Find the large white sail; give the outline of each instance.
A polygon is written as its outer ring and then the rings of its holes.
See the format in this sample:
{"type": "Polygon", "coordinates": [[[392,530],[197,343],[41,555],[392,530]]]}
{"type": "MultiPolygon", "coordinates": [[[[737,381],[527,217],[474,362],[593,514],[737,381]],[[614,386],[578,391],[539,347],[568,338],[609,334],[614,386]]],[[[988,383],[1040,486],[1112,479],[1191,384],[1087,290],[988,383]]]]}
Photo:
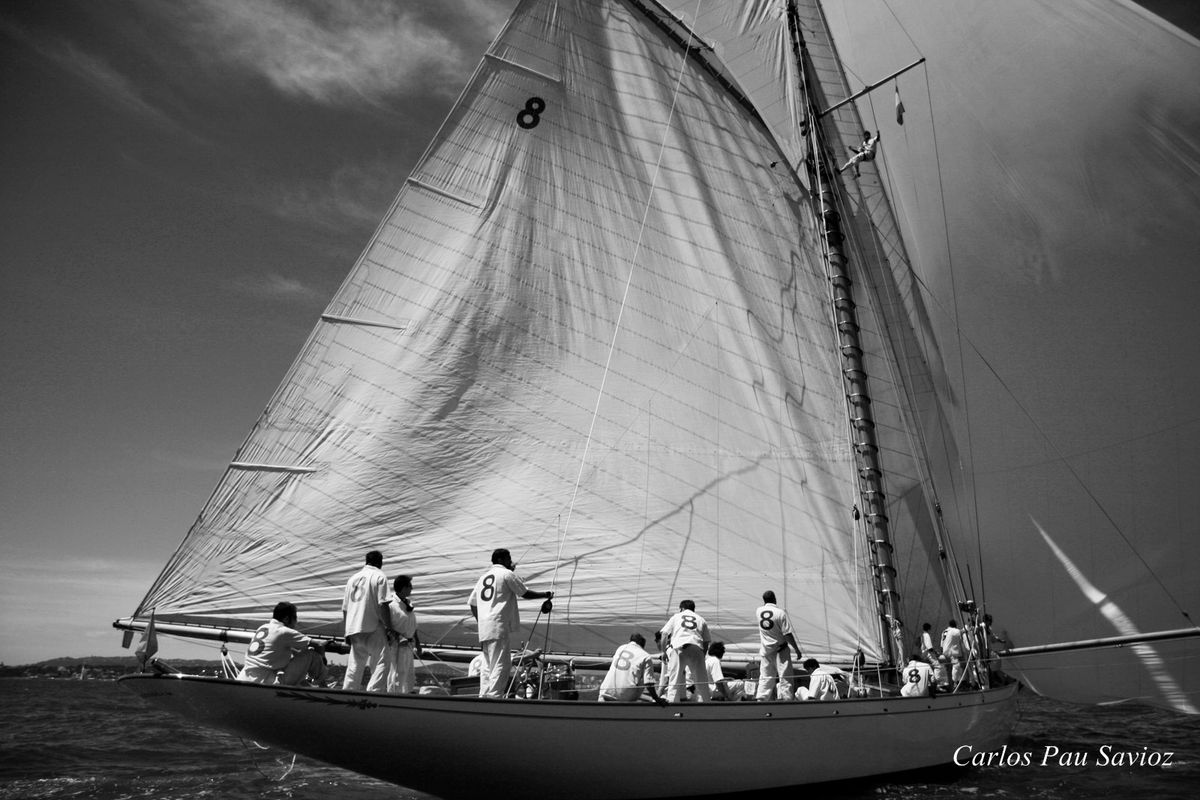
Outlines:
{"type": "MultiPolygon", "coordinates": [[[[1179,401],[1200,389],[1192,343],[1200,337],[1193,311],[1200,197],[1194,190],[1200,162],[1200,86],[1179,76],[1200,74],[1200,42],[1132,3],[854,3],[801,1],[794,3],[828,105],[851,93],[843,65],[855,74],[856,88],[922,56],[929,68],[902,80],[908,112],[904,128],[896,122],[892,85],[861,101],[862,117],[849,106],[831,117],[840,153],[864,127],[884,133],[880,169],[866,168],[849,193],[883,245],[858,254],[863,262],[882,252],[937,396],[930,398],[913,385],[927,436],[943,431],[931,444],[941,504],[964,552],[979,557],[965,583],[1019,647],[1192,628],[1200,587],[1190,574],[1200,552],[1188,521],[1186,488],[1200,473],[1193,455],[1200,447],[1194,415],[1179,401]],[[879,212],[889,196],[898,199],[902,224],[879,212]],[[909,266],[898,232],[919,257],[909,266]]],[[[1076,700],[1110,702],[1135,698],[1195,714],[1200,673],[1200,644],[1183,638],[1010,659],[1006,664],[1039,691],[1076,700]]],[[[747,40],[779,48],[783,0],[714,4],[676,0],[670,4],[712,42],[743,51],[747,40]]],[[[750,60],[730,62],[736,79],[757,87],[763,65],[750,60]]]]}
{"type": "MultiPolygon", "coordinates": [[[[955,443],[948,435],[931,365],[939,363],[935,341],[931,338],[922,296],[916,290],[908,255],[880,175],[872,163],[864,163],[861,179],[842,181],[838,211],[848,235],[846,244],[869,376],[870,403],[884,476],[885,503],[901,595],[901,619],[911,640],[924,622],[940,626],[958,612],[951,600],[970,596],[951,557],[943,557],[950,545],[937,519],[941,498],[927,462],[931,458],[954,461],[955,443]]],[[[799,98],[810,94],[818,109],[828,108],[852,93],[817,0],[742,0],[738,2],[704,2],[668,0],[664,4],[727,61],[730,72],[764,116],[780,142],[789,142],[789,156],[803,173],[813,146],[799,135],[816,124],[805,115],[799,98]],[[813,72],[800,76],[799,47],[805,48],[813,72]]],[[[863,124],[854,105],[845,106],[822,123],[830,158],[838,159],[861,140],[863,124]]],[[[940,491],[953,492],[953,483],[940,491]]]]}
{"type": "MultiPolygon", "coordinates": [[[[909,115],[903,133],[894,128],[885,155],[911,245],[925,256],[917,264],[954,396],[946,395],[973,479],[948,513],[968,524],[977,518],[979,554],[989,607],[1017,647],[1195,628],[1200,586],[1193,574],[1200,550],[1191,519],[1190,488],[1200,476],[1200,434],[1190,400],[1200,389],[1194,344],[1199,338],[1195,255],[1199,250],[1200,85],[1181,77],[1200,74],[1200,42],[1131,2],[962,4],[936,2],[882,6],[865,15],[855,4],[826,4],[847,61],[863,74],[922,54],[929,59],[929,111],[909,115]],[[944,192],[945,215],[929,201],[944,192]]],[[[1200,710],[1200,640],[1191,638],[1011,660],[1007,665],[1040,691],[1073,699],[1107,702],[1136,699],[1194,713],[1200,710]]],[[[887,93],[868,109],[871,119],[888,124],[893,100],[887,93]]]]}
{"type": "MultiPolygon", "coordinates": [[[[500,34],[178,551],[138,609],[163,622],[253,628],[278,599],[297,602],[307,630],[339,634],[341,584],[369,548],[384,551],[387,572],[414,575],[426,643],[474,644],[465,597],[494,547],[509,546],[527,582],[558,594],[547,646],[573,652],[607,653],[634,630],[655,631],[680,599],[692,597],[720,639],[750,647],[758,640],[753,613],[763,589],[773,589],[798,620],[798,637],[809,654],[846,660],[860,647],[871,660],[883,660],[876,591],[864,534],[852,511],[861,502],[825,269],[809,197],[773,133],[720,71],[639,2],[525,2],[500,34]]],[[[945,606],[937,575],[904,561],[915,596],[945,606]]],[[[882,389],[896,369],[878,321],[867,320],[882,389]]],[[[881,393],[899,405],[901,389],[881,393]]]]}

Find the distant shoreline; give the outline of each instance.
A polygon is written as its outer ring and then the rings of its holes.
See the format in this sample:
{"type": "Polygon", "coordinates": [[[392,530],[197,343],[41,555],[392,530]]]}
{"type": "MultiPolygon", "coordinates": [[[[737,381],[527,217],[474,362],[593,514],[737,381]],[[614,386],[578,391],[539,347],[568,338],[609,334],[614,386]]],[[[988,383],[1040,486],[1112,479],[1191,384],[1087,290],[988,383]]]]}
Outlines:
{"type": "MultiPolygon", "coordinates": [[[[100,678],[115,678],[121,675],[142,671],[137,656],[88,657],[61,657],[28,664],[16,665],[0,664],[0,678],[29,678],[34,677],[77,678],[86,672],[88,676],[100,678]]],[[[221,662],[217,660],[190,659],[171,662],[174,667],[191,671],[211,671],[215,674],[221,667],[221,662]]]]}

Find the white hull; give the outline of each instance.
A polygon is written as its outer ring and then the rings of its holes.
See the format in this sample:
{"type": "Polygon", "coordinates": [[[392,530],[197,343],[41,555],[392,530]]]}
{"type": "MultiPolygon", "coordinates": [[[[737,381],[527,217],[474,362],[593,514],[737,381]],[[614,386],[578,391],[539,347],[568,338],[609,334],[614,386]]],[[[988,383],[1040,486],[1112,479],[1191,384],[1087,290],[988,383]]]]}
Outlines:
{"type": "Polygon", "coordinates": [[[950,763],[957,748],[967,745],[976,751],[996,749],[1007,740],[1015,719],[1016,684],[985,692],[911,698],[801,702],[683,704],[663,708],[651,703],[492,700],[457,696],[381,695],[325,689],[267,686],[191,676],[138,675],[121,679],[124,685],[145,699],[192,720],[390,782],[445,797],[528,796],[587,798],[652,798],[746,791],[868,776],[950,763]]]}

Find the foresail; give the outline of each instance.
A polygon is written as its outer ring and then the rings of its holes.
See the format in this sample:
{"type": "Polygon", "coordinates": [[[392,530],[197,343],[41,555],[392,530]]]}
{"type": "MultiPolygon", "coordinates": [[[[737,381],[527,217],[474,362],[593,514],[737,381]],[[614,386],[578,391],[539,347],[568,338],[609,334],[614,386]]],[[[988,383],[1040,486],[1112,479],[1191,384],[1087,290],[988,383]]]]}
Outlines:
{"type": "MultiPolygon", "coordinates": [[[[840,214],[847,235],[846,248],[854,287],[876,436],[885,473],[883,478],[902,608],[902,622],[913,639],[924,621],[940,626],[956,612],[953,599],[965,591],[951,587],[958,575],[946,571],[948,547],[938,521],[939,496],[932,485],[931,455],[954,464],[957,458],[955,441],[947,437],[942,400],[934,390],[940,356],[928,329],[928,313],[916,288],[909,256],[878,169],[870,162],[861,165],[861,179],[842,181],[840,214]]],[[[727,59],[732,74],[763,114],[779,141],[790,142],[789,156],[802,172],[812,149],[797,133],[813,125],[799,105],[803,93],[810,93],[818,109],[828,108],[852,93],[819,3],[814,0],[747,0],[697,3],[693,0],[666,0],[665,5],[727,59]],[[806,79],[799,76],[799,46],[802,42],[812,71],[806,79]]],[[[854,105],[845,106],[823,122],[829,158],[836,159],[861,140],[863,123],[854,105]]]]}
{"type": "MultiPolygon", "coordinates": [[[[1194,576],[1200,548],[1191,519],[1192,488],[1200,477],[1200,433],[1190,399],[1200,391],[1195,253],[1199,251],[1200,87],[1178,76],[1200,74],[1200,42],[1132,3],[1014,2],[968,5],[940,0],[911,4],[825,1],[824,6],[844,61],[863,82],[924,56],[929,80],[901,87],[908,110],[903,128],[896,125],[891,87],[859,102],[869,127],[883,130],[881,158],[915,261],[934,343],[929,360],[952,378],[936,387],[964,456],[944,477],[972,473],[959,492],[941,494],[948,518],[965,531],[977,524],[979,540],[969,544],[984,566],[972,576],[1001,632],[1018,648],[1194,627],[1200,587],[1194,576]]],[[[1068,699],[1107,702],[1135,699],[1189,712],[1200,707],[1200,655],[1194,638],[1014,658],[1005,665],[1041,692],[1068,699]]]]}
{"type": "Polygon", "coordinates": [[[635,630],[651,636],[681,599],[693,598],[720,640],[752,647],[758,638],[753,611],[768,588],[792,611],[806,653],[845,660],[861,646],[870,660],[882,659],[874,587],[851,511],[858,501],[844,396],[815,221],[804,188],[771,134],[723,80],[653,21],[639,2],[523,2],[490,50],[171,562],[140,606],[165,622],[255,627],[278,599],[296,601],[304,629],[339,634],[341,586],[369,548],[382,550],[388,575],[411,574],[425,643],[475,644],[465,598],[493,548],[508,546],[530,586],[557,592],[552,627],[537,630],[536,646],[606,654],[635,630]]]}

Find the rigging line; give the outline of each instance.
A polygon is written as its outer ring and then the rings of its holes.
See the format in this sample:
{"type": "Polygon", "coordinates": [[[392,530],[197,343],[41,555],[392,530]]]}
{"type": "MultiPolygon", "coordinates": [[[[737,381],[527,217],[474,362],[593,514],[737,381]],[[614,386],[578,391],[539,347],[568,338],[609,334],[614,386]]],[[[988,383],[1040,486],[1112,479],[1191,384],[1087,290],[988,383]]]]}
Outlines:
{"type": "MultiPolygon", "coordinates": [[[[913,461],[922,484],[931,490],[932,496],[927,501],[938,545],[947,556],[942,565],[951,586],[955,586],[953,578],[957,578],[957,592],[965,595],[967,588],[962,576],[962,568],[956,558],[941,517],[933,506],[939,494],[931,471],[927,467],[924,460],[929,451],[928,442],[923,429],[901,407],[899,410],[905,433],[914,456],[913,461]]],[[[900,388],[900,393],[914,410],[919,407],[909,384],[898,373],[898,364],[886,359],[885,364],[894,384],[900,388]]],[[[875,161],[875,169],[887,180],[880,183],[884,198],[892,208],[897,205],[888,194],[887,188],[898,184],[891,176],[889,164],[882,151],[875,161]]],[[[905,345],[906,337],[887,337],[888,345],[899,349],[904,363],[910,363],[911,355],[905,345]]],[[[883,284],[888,294],[888,301],[899,307],[903,300],[891,294],[896,287],[892,280],[884,280],[883,284]]],[[[871,238],[879,264],[884,265],[889,261],[881,251],[879,236],[871,238]]],[[[873,128],[879,129],[874,97],[869,105],[873,128]]],[[[941,437],[943,444],[943,456],[947,464],[952,463],[945,436],[941,437]]],[[[915,274],[907,253],[902,253],[904,264],[909,275],[915,274]]],[[[868,285],[868,298],[881,302],[874,287],[868,285]]],[[[887,319],[880,308],[881,322],[885,329],[889,327],[887,319]]],[[[858,242],[851,242],[862,258],[862,251],[858,242]]],[[[906,130],[905,135],[906,147],[911,148],[906,130]]],[[[913,336],[919,336],[918,331],[914,327],[913,336]]]]}
{"type": "MultiPolygon", "coordinates": [[[[860,521],[855,521],[853,527],[856,532],[854,546],[855,567],[861,563],[857,560],[863,555],[867,555],[866,574],[871,574],[873,568],[869,551],[859,551],[860,537],[864,540],[868,538],[865,511],[860,521]]],[[[814,118],[810,125],[809,148],[814,157],[826,151],[830,144],[821,137],[821,127],[814,118]]],[[[862,585],[854,587],[855,617],[859,624],[856,631],[856,645],[861,646],[862,622],[862,585]]],[[[837,350],[837,313],[832,300],[833,293],[832,282],[827,280],[830,302],[825,303],[837,350]]],[[[859,477],[857,459],[852,459],[851,469],[855,476],[851,483],[855,507],[862,496],[863,486],[859,477]]],[[[844,219],[850,219],[843,194],[835,188],[831,193],[837,209],[844,219]]],[[[821,247],[826,275],[828,279],[830,266],[830,246],[826,237],[820,235],[819,240],[821,247]]],[[[833,648],[828,616],[828,602],[822,604],[825,611],[826,650],[832,654],[833,648]]],[[[815,197],[821,196],[826,181],[819,166],[815,171],[815,197]]],[[[807,76],[802,69],[801,77],[806,97],[811,97],[811,88],[807,83],[807,76]]],[[[881,652],[888,653],[887,634],[881,631],[881,652]]],[[[854,429],[847,415],[846,424],[850,440],[854,442],[854,429]]],[[[833,371],[840,374],[842,370],[842,364],[832,364],[833,371]]],[[[826,591],[827,581],[821,580],[822,592],[826,591]]],[[[853,237],[849,237],[852,249],[857,249],[853,237]]],[[[829,180],[837,180],[830,175],[829,180]]],[[[847,397],[847,410],[850,402],[847,397]]],[[[825,570],[822,563],[822,575],[825,570]]]]}
{"type": "MultiPolygon", "coordinates": [[[[860,551],[860,545],[870,538],[865,507],[861,519],[854,524],[858,535],[854,537],[854,557],[856,566],[864,566],[867,575],[873,568],[869,552],[864,549],[860,551]]],[[[865,626],[862,614],[862,591],[855,591],[856,617],[859,625],[856,631],[856,646],[862,647],[862,630],[865,626]]],[[[851,219],[845,198],[841,192],[834,192],[833,196],[839,212],[848,224],[851,219]]],[[[859,264],[863,265],[864,261],[857,237],[849,236],[846,240],[859,264]]],[[[856,476],[855,485],[856,498],[860,498],[865,488],[862,478],[858,474],[857,463],[853,468],[856,476]]],[[[848,418],[853,416],[854,412],[847,397],[846,406],[848,413],[846,422],[850,440],[854,440],[854,427],[848,418]]],[[[837,332],[837,316],[832,301],[829,305],[832,329],[837,332]]],[[[828,261],[828,244],[822,240],[826,258],[828,261]]],[[[881,475],[879,479],[886,492],[885,476],[881,475]]]]}
{"type": "MultiPolygon", "coordinates": [[[[873,558],[869,550],[859,550],[860,544],[870,538],[867,510],[864,504],[861,518],[854,521],[853,527],[856,533],[854,540],[854,562],[856,567],[864,567],[864,576],[870,576],[874,568],[873,558]],[[865,559],[865,563],[859,559],[865,559]]],[[[855,588],[854,594],[856,607],[855,616],[860,629],[856,631],[857,643],[861,645],[861,629],[866,627],[862,622],[862,596],[866,583],[870,582],[875,592],[880,590],[871,577],[867,581],[855,588]]],[[[855,477],[851,482],[853,497],[852,506],[857,509],[866,488],[859,473],[859,464],[856,458],[851,460],[850,468],[855,477]]],[[[843,219],[850,219],[842,192],[834,191],[832,195],[836,206],[843,219]]],[[[856,431],[849,418],[853,413],[847,396],[846,408],[849,413],[845,422],[847,437],[851,442],[855,441],[856,431]]],[[[826,304],[830,318],[829,322],[836,339],[837,325],[837,313],[832,302],[826,304]]],[[[829,264],[829,246],[824,237],[820,237],[824,261],[829,264]]],[[[827,649],[832,653],[832,644],[828,636],[828,619],[826,615],[827,649]]],[[[851,248],[857,250],[853,237],[847,237],[851,242],[851,248]]],[[[886,635],[881,650],[887,653],[886,635]]],[[[817,175],[818,186],[822,185],[819,169],[817,175]]],[[[814,136],[814,142],[818,146],[822,146],[819,139],[814,136]]],[[[876,603],[877,612],[883,610],[876,603]]],[[[833,282],[827,281],[831,287],[833,282]]],[[[860,258],[862,253],[856,253],[860,258]]],[[[822,581],[823,588],[826,581],[822,581]]]]}
{"type": "MultiPolygon", "coordinates": [[[[672,372],[687,352],[692,342],[696,340],[699,330],[707,325],[720,302],[715,301],[713,306],[695,324],[682,345],[676,353],[675,358],[667,368],[668,373],[672,372]]],[[[650,455],[647,449],[645,481],[643,499],[643,517],[642,530],[647,531],[650,526],[649,514],[650,510],[650,455]]],[[[640,535],[641,549],[638,578],[635,584],[635,616],[640,603],[640,588],[648,537],[640,535]]],[[[654,418],[652,411],[653,398],[657,394],[661,394],[660,390],[651,393],[646,405],[646,441],[649,442],[651,438],[650,426],[654,418]]],[[[637,420],[634,420],[623,430],[616,440],[618,446],[632,429],[637,420]]]]}
{"type": "Polygon", "coordinates": [[[1110,512],[1088,486],[1058,446],[1047,434],[1028,409],[1024,406],[990,362],[979,350],[973,347],[972,349],[987,369],[1006,391],[1008,395],[1033,426],[1037,433],[1054,451],[1059,460],[1117,534],[1143,566],[1185,619],[1192,623],[1191,617],[1141,554],[1134,546],[1110,512]]]}
{"type": "MultiPolygon", "coordinates": [[[[902,301],[894,294],[895,282],[885,276],[891,261],[882,249],[881,232],[871,217],[868,201],[859,187],[859,193],[868,216],[870,248],[875,262],[884,274],[873,280],[865,266],[867,262],[863,244],[856,238],[851,238],[850,243],[868,280],[864,282],[866,299],[875,308],[885,348],[899,349],[900,353],[890,358],[881,359],[897,392],[897,414],[911,453],[911,461],[918,474],[919,485],[933,487],[932,477],[925,466],[925,458],[928,448],[923,432],[914,422],[900,401],[906,401],[913,410],[917,405],[908,383],[900,373],[899,363],[911,363],[911,355],[905,345],[906,339],[903,335],[891,336],[887,332],[891,327],[883,307],[884,302],[899,307],[902,301]],[[885,296],[881,298],[880,285],[885,296]]],[[[882,178],[890,178],[887,160],[877,157],[874,163],[875,168],[882,178]]],[[[911,558],[912,550],[910,546],[905,585],[906,591],[918,581],[908,579],[913,562],[911,558]]],[[[870,102],[870,114],[873,128],[878,131],[879,126],[873,97],[870,102]]],[[[884,202],[892,206],[887,193],[888,182],[880,179],[880,188],[884,202]]],[[[917,608],[923,604],[926,586],[923,580],[917,608]]],[[[935,531],[940,543],[942,532],[935,524],[935,531]]],[[[890,497],[890,486],[884,484],[885,493],[890,497]]],[[[906,258],[902,258],[905,267],[910,267],[906,258]]],[[[881,482],[886,481],[886,476],[881,476],[881,482]]]]}
{"type": "Polygon", "coordinates": [[[887,0],[883,0],[883,4],[892,15],[895,20],[897,25],[905,35],[917,53],[923,55],[920,49],[916,44],[912,37],[889,4],[887,0]]]}
{"type": "MultiPolygon", "coordinates": [[[[960,367],[962,371],[963,345],[967,346],[999,384],[1042,439],[1054,452],[1057,460],[1064,465],[1076,482],[1112,527],[1116,533],[1143,565],[1188,622],[1192,619],[1138,551],[1106,508],[1069,463],[1068,457],[1058,445],[1053,441],[983,352],[963,330],[959,321],[956,305],[957,295],[956,290],[952,289],[956,307],[948,309],[940,302],[937,295],[917,273],[913,272],[913,277],[927,298],[939,308],[951,316],[959,345],[960,367]]],[[[938,173],[947,257],[951,260],[949,233],[940,167],[938,173]]],[[[978,505],[977,490],[972,480],[971,489],[975,522],[978,527],[978,505]]],[[[967,424],[968,454],[971,455],[970,428],[967,424]]],[[[940,163],[937,151],[935,127],[934,132],[935,160],[940,163]]],[[[976,527],[977,543],[981,544],[981,538],[976,527]]],[[[929,80],[926,72],[927,94],[929,91],[929,80]]],[[[954,272],[951,268],[950,273],[953,287],[954,272]]]]}
{"type": "MultiPolygon", "coordinates": [[[[932,473],[926,468],[923,461],[918,460],[917,465],[922,471],[922,482],[932,490],[932,496],[929,501],[929,511],[935,524],[935,531],[939,545],[948,556],[952,556],[952,551],[942,517],[933,505],[936,501],[938,493],[932,473]]],[[[943,567],[953,587],[952,569],[957,573],[957,590],[961,593],[965,593],[966,589],[962,579],[961,568],[956,559],[950,558],[942,561],[943,567]]],[[[911,443],[914,434],[920,445],[919,451],[914,446],[914,452],[929,453],[929,448],[923,429],[919,426],[909,425],[907,429],[911,443]]],[[[884,185],[885,197],[893,208],[899,207],[903,211],[910,230],[914,229],[914,222],[905,205],[899,201],[899,196],[895,199],[890,198],[886,193],[888,185],[884,185]]],[[[954,464],[958,458],[952,458],[947,438],[941,437],[943,458],[947,464],[954,464]]],[[[919,283],[919,279],[912,267],[912,261],[905,252],[903,259],[909,277],[919,283]]],[[[895,186],[897,182],[891,179],[891,171],[885,158],[883,167],[875,166],[889,179],[890,185],[895,186]]],[[[902,383],[904,391],[913,408],[918,407],[907,383],[902,383]]],[[[878,130],[878,123],[875,114],[875,98],[871,97],[871,114],[874,125],[878,130]]],[[[919,211],[921,198],[918,182],[913,184],[919,211]]],[[[907,127],[905,133],[906,147],[911,155],[912,148],[907,127]]],[[[913,334],[924,342],[925,337],[920,329],[914,327],[913,334]]],[[[923,64],[928,88],[927,64],[923,64]]],[[[939,418],[946,419],[938,405],[939,418]]],[[[887,285],[889,291],[895,287],[890,281],[887,285]]],[[[893,297],[891,301],[898,304],[902,302],[893,297]]],[[[894,371],[889,363],[889,369],[895,379],[894,371]]],[[[951,480],[951,490],[954,482],[952,473],[951,480]]],[[[919,246],[920,241],[914,241],[914,245],[919,246]]],[[[918,261],[922,260],[918,252],[918,261]]],[[[909,356],[905,348],[904,355],[909,356]]],[[[923,56],[918,48],[917,53],[923,56]]],[[[966,524],[962,528],[970,528],[966,524]]],[[[930,346],[926,340],[926,347],[930,346]]]]}
{"type": "MultiPolygon", "coordinates": [[[[956,335],[962,390],[963,415],[966,422],[966,444],[967,474],[972,476],[969,482],[969,494],[971,501],[980,585],[979,600],[984,603],[986,598],[979,513],[978,487],[974,479],[974,454],[969,396],[966,385],[966,372],[959,310],[957,284],[950,239],[950,234],[937,134],[937,126],[927,66],[923,71],[926,82],[926,96],[930,105],[931,134],[936,170],[939,202],[943,224],[943,232],[951,292],[952,314],[956,335]]],[[[970,587],[974,595],[974,587],[970,587]]]]}
{"type": "Polygon", "coordinates": [[[996,475],[1021,471],[1050,464],[1058,463],[1063,458],[1075,458],[1102,453],[1117,447],[1125,447],[1135,443],[1151,440],[1182,429],[1194,426],[1200,422],[1200,418],[1192,418],[1179,423],[1157,428],[1142,434],[1112,440],[1096,447],[1073,451],[1058,458],[1049,458],[1036,461],[1026,461],[1013,466],[986,471],[981,474],[996,475]]]}
{"type": "MultiPolygon", "coordinates": [[[[671,131],[679,95],[688,60],[688,53],[695,39],[689,26],[687,41],[680,58],[680,66],[672,92],[671,103],[645,203],[636,242],[630,260],[630,266],[612,335],[585,442],[565,521],[559,541],[551,583],[551,591],[555,589],[563,552],[589,453],[614,354],[617,337],[620,332],[628,297],[640,252],[667,145],[667,139],[671,131]]],[[[695,17],[699,15],[701,0],[696,0],[695,17]]]]}
{"type": "MultiPolygon", "coordinates": [[[[834,345],[829,355],[831,373],[841,375],[843,366],[837,363],[832,353],[837,350],[839,341],[836,310],[833,300],[834,292],[830,272],[831,256],[829,240],[824,236],[817,236],[821,249],[823,270],[825,274],[828,300],[824,305],[834,345]]],[[[813,115],[810,123],[809,138],[809,149],[815,159],[819,159],[828,145],[820,135],[820,125],[813,115]]],[[[825,649],[832,654],[832,647],[828,615],[827,582],[824,578],[824,552],[822,551],[821,591],[826,635],[825,649]]],[[[856,476],[850,482],[852,507],[857,508],[863,487],[859,478],[857,459],[851,459],[850,471],[856,476]]],[[[855,521],[852,527],[855,531],[853,553],[855,568],[859,567],[859,537],[867,537],[866,524],[855,521]]],[[[814,199],[818,204],[824,191],[825,179],[818,165],[814,170],[814,199]]],[[[861,590],[856,586],[853,593],[855,600],[855,619],[861,624],[861,590]]],[[[834,190],[831,194],[840,212],[844,211],[842,194],[834,190]]],[[[853,427],[848,418],[844,422],[848,440],[854,441],[853,427]]],[[[801,70],[806,98],[811,96],[811,87],[807,86],[806,76],[801,70]]],[[[819,226],[820,213],[818,209],[814,214],[819,226]]],[[[845,404],[849,411],[849,398],[845,404]]]]}
{"type": "MultiPolygon", "coordinates": [[[[939,544],[942,544],[944,549],[948,554],[952,552],[945,534],[945,530],[941,523],[941,517],[936,513],[936,509],[930,507],[930,512],[934,519],[936,524],[936,529],[939,539],[939,544]]],[[[955,560],[953,563],[956,571],[958,572],[958,585],[963,588],[959,590],[965,592],[964,582],[962,581],[961,568],[955,560]]],[[[874,102],[874,98],[871,98],[871,114],[874,127],[878,130],[878,123],[875,115],[874,102]]],[[[933,488],[932,475],[925,471],[923,479],[924,483],[933,488]]],[[[947,447],[945,440],[943,436],[943,449],[947,463],[953,463],[949,456],[949,452],[945,452],[947,447]]],[[[923,432],[918,430],[918,435],[921,442],[925,442],[923,432]]],[[[915,274],[911,268],[911,263],[906,261],[909,265],[909,274],[915,278],[915,274]]],[[[928,453],[928,447],[923,444],[920,453],[928,453]]],[[[857,247],[857,243],[853,243],[856,247],[859,256],[862,257],[862,251],[857,247]]],[[[908,386],[902,384],[904,388],[906,395],[908,395],[908,386]]],[[[924,65],[926,70],[926,80],[928,86],[928,79],[927,66],[924,65]]],[[[908,131],[905,132],[906,144],[908,141],[908,131]]],[[[885,167],[882,171],[885,175],[889,173],[885,167]]],[[[913,42],[914,47],[919,55],[920,51],[913,42]]],[[[844,212],[846,209],[842,207],[839,209],[844,212]]],[[[877,250],[879,242],[875,241],[877,250]]],[[[839,197],[839,206],[841,206],[841,200],[839,197]]],[[[858,127],[862,128],[861,121],[858,127]]],[[[911,440],[911,427],[909,430],[911,440]]],[[[913,399],[909,396],[910,403],[913,399]]],[[[847,69],[843,63],[843,69],[847,69]]],[[[976,524],[976,530],[978,530],[978,525],[976,524]]],[[[911,218],[910,220],[910,228],[911,226],[911,218]]],[[[909,38],[911,43],[911,36],[909,38]]]]}
{"type": "MultiPolygon", "coordinates": [[[[853,220],[857,219],[849,203],[849,198],[844,195],[842,191],[834,191],[832,194],[837,211],[846,222],[847,225],[854,225],[853,220]]],[[[848,260],[852,262],[857,261],[858,266],[865,274],[867,262],[863,248],[856,236],[851,235],[846,237],[850,257],[848,260]]],[[[851,121],[856,129],[863,128],[861,116],[858,112],[857,107],[851,107],[846,112],[854,117],[851,121]]],[[[869,538],[868,525],[865,521],[860,524],[855,526],[859,535],[865,539],[869,538]]],[[[881,474],[879,478],[880,485],[886,497],[889,489],[886,475],[881,474]]],[[[882,647],[884,652],[887,652],[889,645],[887,644],[890,633],[886,630],[881,630],[881,635],[883,639],[882,647]]],[[[856,492],[861,493],[867,488],[860,477],[856,477],[855,484],[856,492]]],[[[836,311],[832,307],[832,303],[830,309],[834,330],[837,329],[836,311]]],[[[828,246],[826,241],[822,240],[822,248],[828,264],[828,246]]],[[[852,422],[851,424],[847,418],[848,429],[850,432],[852,441],[855,432],[852,422]]],[[[876,257],[880,255],[877,248],[878,243],[874,236],[872,238],[875,244],[876,257]]],[[[838,130],[839,139],[841,135],[841,125],[835,121],[835,126],[838,130]]],[[[860,191],[860,197],[865,208],[867,204],[860,191]]],[[[872,111],[872,120],[876,125],[877,130],[877,122],[872,111]]],[[[849,410],[849,400],[847,397],[847,409],[849,410]]],[[[858,592],[856,592],[856,603],[860,601],[857,598],[858,592]]],[[[874,567],[869,563],[869,571],[874,567]]],[[[891,379],[895,382],[894,374],[891,379]]],[[[867,214],[869,218],[870,213],[868,209],[867,214]]],[[[883,359],[886,363],[889,359],[883,359]]],[[[889,364],[889,372],[892,366],[889,364]]],[[[903,657],[902,653],[897,657],[903,657]]],[[[849,272],[850,267],[846,266],[849,272]]],[[[853,412],[851,414],[847,416],[853,416],[853,412]]]]}

